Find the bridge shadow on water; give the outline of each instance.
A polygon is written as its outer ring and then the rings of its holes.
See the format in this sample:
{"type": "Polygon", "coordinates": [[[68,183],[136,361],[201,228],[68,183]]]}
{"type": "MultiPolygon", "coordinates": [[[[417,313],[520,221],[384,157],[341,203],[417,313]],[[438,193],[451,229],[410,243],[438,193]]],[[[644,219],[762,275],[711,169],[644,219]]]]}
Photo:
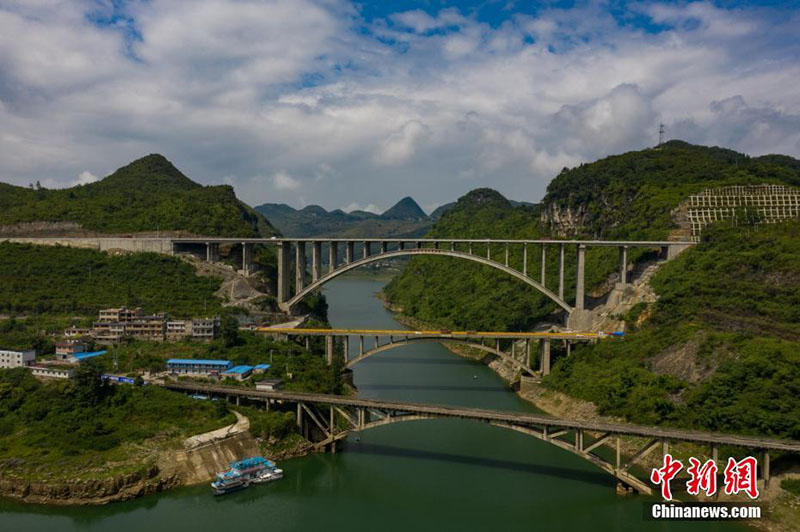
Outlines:
{"type": "Polygon", "coordinates": [[[418,384],[408,385],[378,384],[372,385],[358,385],[358,390],[364,391],[368,390],[373,391],[403,390],[448,391],[458,391],[479,392],[503,394],[509,394],[508,390],[492,386],[463,386],[441,385],[420,385],[418,384]]]}
{"type": "Polygon", "coordinates": [[[525,473],[534,475],[551,476],[607,487],[615,482],[612,476],[598,471],[585,471],[562,467],[540,464],[536,464],[484,457],[472,456],[417,449],[412,449],[380,444],[347,442],[347,452],[384,456],[399,457],[492,468],[525,473]]]}
{"type": "Polygon", "coordinates": [[[369,364],[398,364],[396,363],[407,364],[411,362],[415,364],[448,365],[465,365],[465,359],[440,358],[413,356],[387,356],[380,353],[367,358],[364,362],[369,362],[369,364]]]}

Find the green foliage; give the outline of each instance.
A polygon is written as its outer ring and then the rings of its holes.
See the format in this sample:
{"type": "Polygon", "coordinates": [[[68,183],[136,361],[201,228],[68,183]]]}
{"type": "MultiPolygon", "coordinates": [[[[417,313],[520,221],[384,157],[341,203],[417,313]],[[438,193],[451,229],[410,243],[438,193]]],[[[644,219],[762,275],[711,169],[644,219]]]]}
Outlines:
{"type": "Polygon", "coordinates": [[[764,434],[800,439],[800,355],[796,348],[800,311],[800,221],[760,226],[754,232],[723,225],[707,228],[703,242],[662,267],[650,283],[660,296],[648,320],[624,341],[607,341],[575,350],[572,357],[558,361],[547,385],[595,403],[602,413],[623,416],[638,422],[667,423],[729,432],[764,434]],[[657,361],[667,353],[683,352],[671,367],[658,367],[657,361]]]}
{"type": "Polygon", "coordinates": [[[781,488],[795,495],[800,496],[800,478],[785,478],[781,480],[781,488]]]}
{"type": "Polygon", "coordinates": [[[797,165],[798,161],[784,156],[770,156],[751,159],[745,155],[724,148],[697,146],[674,140],[658,148],[616,155],[571,169],[565,169],[549,184],[544,203],[553,208],[582,213],[584,235],[604,238],[659,239],[667,237],[669,230],[675,227],[672,218],[672,210],[690,195],[710,187],[732,184],[777,183],[800,185],[800,169],[797,165]]]}
{"type": "Polygon", "coordinates": [[[48,190],[40,187],[35,190],[0,183],[0,224],[12,224],[41,221],[67,221],[79,223],[84,229],[108,233],[132,233],[144,231],[183,231],[195,234],[251,237],[277,234],[265,218],[238,200],[231,186],[202,186],[190,180],[161,155],[150,155],[130,163],[99,182],[60,190],[48,190]]]}
{"type": "Polygon", "coordinates": [[[255,437],[267,440],[274,439],[282,439],[296,432],[296,425],[295,414],[291,412],[269,411],[270,412],[254,408],[248,408],[245,412],[250,421],[250,433],[255,437]]]}
{"type": "Polygon", "coordinates": [[[91,315],[101,308],[125,305],[131,307],[140,306],[151,312],[166,311],[175,316],[192,316],[220,312],[220,301],[213,295],[220,285],[220,279],[197,276],[193,267],[177,258],[150,253],[136,253],[116,255],[85,249],[0,243],[0,312],[51,313],[75,313],[91,315]]]}
{"type": "Polygon", "coordinates": [[[194,400],[183,394],[171,392],[155,386],[113,386],[104,384],[99,380],[98,367],[88,365],[79,369],[76,380],[51,382],[44,384],[36,380],[27,369],[19,368],[0,371],[0,460],[12,458],[31,467],[41,462],[57,462],[65,459],[74,461],[83,457],[98,457],[95,453],[117,450],[125,442],[140,442],[158,435],[168,434],[182,437],[211,430],[232,422],[233,416],[217,417],[212,404],[194,400]]]}

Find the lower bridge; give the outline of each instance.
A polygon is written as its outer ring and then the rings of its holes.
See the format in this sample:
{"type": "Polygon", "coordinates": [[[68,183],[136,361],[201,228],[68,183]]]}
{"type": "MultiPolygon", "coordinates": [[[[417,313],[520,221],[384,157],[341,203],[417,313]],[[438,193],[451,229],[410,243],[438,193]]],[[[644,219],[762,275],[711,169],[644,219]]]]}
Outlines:
{"type": "Polygon", "coordinates": [[[286,328],[274,327],[259,327],[254,331],[283,339],[304,339],[308,350],[311,338],[325,338],[325,355],[328,363],[332,364],[337,341],[341,342],[345,359],[344,364],[348,369],[365,359],[382,352],[406,345],[429,342],[444,342],[464,345],[498,357],[507,362],[522,374],[533,376],[549,375],[551,367],[550,349],[552,340],[565,343],[567,353],[575,342],[594,342],[614,335],[598,332],[509,332],[485,331],[417,330],[286,328]],[[539,369],[532,367],[534,345],[538,351],[539,369]],[[359,346],[354,357],[349,357],[351,341],[359,346]],[[364,339],[374,339],[369,343],[364,339]]]}
{"type": "Polygon", "coordinates": [[[201,393],[235,400],[238,404],[241,399],[264,403],[267,409],[272,404],[296,404],[298,429],[308,438],[316,441],[316,448],[327,448],[335,452],[337,442],[347,437],[350,433],[393,423],[438,418],[453,418],[474,420],[517,431],[537,438],[573,453],[591,462],[617,479],[624,487],[652,495],[651,487],[632,473],[631,468],[658,449],[665,455],[671,442],[686,442],[708,447],[713,461],[717,461],[719,447],[736,447],[761,456],[761,476],[765,486],[769,486],[770,470],[770,452],[800,453],[800,441],[767,438],[629,424],[570,420],[535,414],[369,399],[285,391],[263,391],[246,388],[182,382],[164,384],[167,389],[189,393],[201,393]],[[632,455],[622,458],[620,440],[624,435],[646,439],[646,443],[632,455]],[[616,448],[615,458],[608,460],[597,453],[601,446],[616,448]]]}

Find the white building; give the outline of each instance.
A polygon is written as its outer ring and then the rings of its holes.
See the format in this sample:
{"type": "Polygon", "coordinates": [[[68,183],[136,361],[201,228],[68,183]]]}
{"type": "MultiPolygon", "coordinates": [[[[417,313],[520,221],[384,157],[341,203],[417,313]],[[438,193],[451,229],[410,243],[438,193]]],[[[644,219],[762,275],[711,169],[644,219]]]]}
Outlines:
{"type": "Polygon", "coordinates": [[[31,366],[30,368],[34,376],[40,377],[70,379],[74,374],[74,370],[75,369],[49,366],[31,366]]]}
{"type": "Polygon", "coordinates": [[[0,368],[12,368],[29,366],[35,362],[36,354],[36,350],[21,351],[0,349],[0,368]]]}

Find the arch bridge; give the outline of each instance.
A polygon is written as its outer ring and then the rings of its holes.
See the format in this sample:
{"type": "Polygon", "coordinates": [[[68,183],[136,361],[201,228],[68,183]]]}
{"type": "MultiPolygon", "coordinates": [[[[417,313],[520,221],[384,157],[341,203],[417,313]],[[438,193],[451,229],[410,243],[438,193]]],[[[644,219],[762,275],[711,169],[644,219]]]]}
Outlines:
{"type": "Polygon", "coordinates": [[[414,239],[383,238],[363,239],[334,239],[292,238],[246,239],[203,237],[199,238],[176,238],[171,241],[174,250],[187,246],[206,245],[206,260],[217,260],[219,244],[242,244],[242,272],[249,273],[253,244],[272,244],[278,247],[277,298],[280,308],[287,312],[304,298],[338,276],[362,266],[407,256],[440,256],[470,261],[492,267],[505,273],[541,292],[567,313],[574,328],[582,328],[588,316],[585,306],[585,252],[590,247],[615,247],[619,249],[619,286],[623,289],[627,286],[628,252],[629,248],[646,248],[657,249],[667,258],[672,258],[694,243],[689,242],[659,241],[548,240],[470,239],[436,238],[414,239]],[[575,288],[574,299],[565,296],[567,248],[574,257],[575,288]],[[548,276],[548,251],[558,253],[557,271],[548,276]],[[309,278],[308,247],[310,247],[310,281],[309,278]],[[327,271],[323,272],[323,262],[327,262],[327,271]]]}
{"type": "Polygon", "coordinates": [[[721,446],[743,449],[754,455],[760,455],[761,486],[768,487],[770,476],[770,452],[800,454],[800,441],[746,436],[640,425],[576,420],[557,418],[537,414],[391,401],[361,399],[349,397],[281,391],[261,391],[248,388],[182,382],[165,384],[166,388],[187,393],[196,393],[232,399],[239,403],[242,399],[258,403],[263,402],[267,409],[277,405],[285,409],[287,405],[294,405],[298,429],[306,438],[316,442],[315,447],[335,452],[337,443],[352,433],[393,423],[438,418],[469,419],[524,433],[561,448],[589,461],[616,478],[618,483],[627,488],[643,493],[652,494],[648,481],[637,478],[631,471],[632,467],[641,463],[642,459],[660,449],[663,454],[669,453],[669,444],[677,442],[688,442],[708,448],[711,460],[719,461],[718,450],[721,446]],[[633,454],[622,456],[620,437],[635,437],[641,444],[633,454]],[[596,452],[603,446],[610,447],[616,451],[611,459],[605,458],[596,452]]]}
{"type": "Polygon", "coordinates": [[[548,375],[550,371],[550,347],[552,341],[563,341],[569,350],[574,342],[591,342],[609,336],[603,333],[591,332],[501,332],[476,331],[423,330],[359,329],[313,329],[270,327],[259,327],[256,332],[272,335],[277,339],[304,339],[307,350],[311,347],[309,342],[314,338],[325,338],[325,355],[328,363],[332,365],[337,346],[337,342],[341,345],[345,366],[349,368],[362,361],[379,353],[407,345],[430,342],[440,342],[455,343],[473,348],[498,357],[509,363],[519,371],[532,376],[539,375],[548,375]],[[538,351],[539,367],[536,371],[532,366],[534,345],[538,351]],[[351,345],[358,345],[351,357],[351,345]]]}

